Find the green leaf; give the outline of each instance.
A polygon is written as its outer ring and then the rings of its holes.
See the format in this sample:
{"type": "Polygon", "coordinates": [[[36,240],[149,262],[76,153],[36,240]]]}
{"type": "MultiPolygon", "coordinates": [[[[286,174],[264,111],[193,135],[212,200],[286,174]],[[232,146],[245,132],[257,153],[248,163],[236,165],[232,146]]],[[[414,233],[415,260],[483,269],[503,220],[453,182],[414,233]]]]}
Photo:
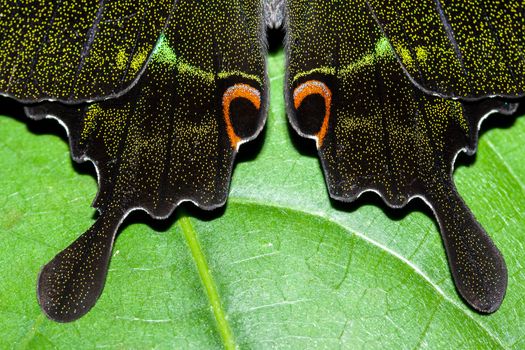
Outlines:
{"type": "MultiPolygon", "coordinates": [[[[522,161],[525,119],[507,117],[495,127],[483,133],[474,163],[459,168],[454,175],[460,193],[502,252],[509,267],[508,293],[499,312],[485,317],[470,310],[455,292],[436,225],[425,207],[416,200],[403,210],[388,209],[375,195],[367,195],[351,206],[330,202],[316,155],[308,141],[293,143],[284,112],[283,91],[284,58],[282,51],[269,57],[272,103],[262,148],[243,152],[235,170],[227,209],[210,214],[188,209],[189,215],[181,212],[162,224],[136,214],[122,230],[115,247],[106,286],[97,306],[79,321],[64,325],[47,320],[36,302],[35,286],[38,269],[94,222],[94,211],[88,205],[97,193],[92,167],[73,167],[66,142],[55,134],[34,135],[18,114],[0,118],[0,202],[4,210],[0,222],[0,348],[89,348],[221,348],[233,341],[240,348],[447,348],[523,348],[525,344],[525,307],[521,297],[525,294],[525,247],[525,165],[522,161]]],[[[42,123],[30,123],[35,131],[42,123]]]]}

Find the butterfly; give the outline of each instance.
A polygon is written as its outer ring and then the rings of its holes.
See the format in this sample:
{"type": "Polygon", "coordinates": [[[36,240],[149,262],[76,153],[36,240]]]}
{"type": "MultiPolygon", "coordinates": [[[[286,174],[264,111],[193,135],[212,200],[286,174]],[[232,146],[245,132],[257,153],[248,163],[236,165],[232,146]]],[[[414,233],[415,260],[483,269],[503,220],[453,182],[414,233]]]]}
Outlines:
{"type": "Polygon", "coordinates": [[[415,7],[405,1],[338,1],[334,0],[214,1],[181,0],[152,2],[101,2],[81,6],[78,1],[25,5],[9,1],[1,5],[0,58],[0,93],[27,104],[26,114],[33,119],[55,118],[67,129],[73,158],[77,161],[92,161],[97,169],[99,189],[94,205],[101,213],[95,224],[42,268],[38,277],[37,298],[46,316],[60,322],[74,321],[90,311],[102,292],[117,230],[129,213],[140,208],[155,218],[167,218],[181,202],[189,201],[209,211],[225,204],[234,160],[240,145],[257,137],[264,125],[269,103],[265,60],[266,50],[265,28],[285,26],[287,69],[285,95],[290,124],[301,135],[315,140],[330,195],[339,201],[353,201],[365,191],[377,192],[390,207],[402,207],[415,197],[423,199],[432,209],[439,224],[456,289],[466,302],[482,313],[492,313],[501,305],[507,287],[507,270],[502,255],[460,197],[451,179],[452,167],[458,152],[475,153],[479,123],[491,113],[512,114],[518,106],[512,99],[523,96],[523,3],[475,2],[472,9],[462,3],[421,2],[415,7]]]}

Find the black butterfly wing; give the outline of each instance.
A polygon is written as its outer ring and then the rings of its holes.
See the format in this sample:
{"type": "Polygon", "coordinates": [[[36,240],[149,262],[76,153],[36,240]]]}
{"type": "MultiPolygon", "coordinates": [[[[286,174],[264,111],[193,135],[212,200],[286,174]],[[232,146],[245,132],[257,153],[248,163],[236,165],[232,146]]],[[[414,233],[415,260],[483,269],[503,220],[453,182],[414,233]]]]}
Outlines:
{"type": "Polygon", "coordinates": [[[46,99],[74,102],[100,99],[119,94],[129,88],[136,80],[142,71],[166,24],[174,5],[174,0],[144,1],[77,1],[73,0],[55,1],[24,2],[11,0],[1,0],[0,7],[0,94],[28,102],[46,99]]]}
{"type": "Polygon", "coordinates": [[[412,80],[424,90],[449,97],[475,98],[495,95],[511,97],[523,96],[525,89],[525,1],[485,0],[464,1],[460,0],[420,0],[416,1],[404,0],[368,0],[368,5],[393,47],[399,60],[412,80]]]}
{"type": "Polygon", "coordinates": [[[264,124],[267,99],[263,41],[262,8],[259,1],[238,1],[204,2],[193,0],[179,0],[171,21],[139,82],[127,93],[121,97],[97,103],[75,106],[47,103],[26,109],[32,118],[55,117],[68,127],[73,157],[78,161],[91,160],[97,165],[100,189],[94,205],[102,213],[94,226],[43,268],[38,281],[38,296],[41,307],[50,318],[59,321],[72,321],[83,315],[95,304],[103,287],[115,233],[120,223],[131,210],[142,209],[158,218],[167,217],[181,201],[192,201],[201,208],[214,209],[226,201],[234,157],[240,144],[256,136],[264,124]]]}
{"type": "Polygon", "coordinates": [[[439,223],[450,266],[458,291],[470,305],[481,312],[494,312],[501,304],[507,286],[507,272],[502,256],[458,194],[452,180],[453,161],[460,151],[474,152],[477,144],[478,124],[483,117],[494,112],[511,113],[516,106],[496,100],[489,100],[472,105],[425,94],[411,83],[397,61],[389,41],[384,37],[365,3],[358,1],[354,2],[296,0],[288,2],[288,32],[287,53],[288,65],[286,93],[290,122],[299,133],[316,140],[327,183],[331,196],[342,201],[352,201],[365,191],[378,192],[391,207],[404,206],[411,198],[420,197],[432,208],[439,223]]]}

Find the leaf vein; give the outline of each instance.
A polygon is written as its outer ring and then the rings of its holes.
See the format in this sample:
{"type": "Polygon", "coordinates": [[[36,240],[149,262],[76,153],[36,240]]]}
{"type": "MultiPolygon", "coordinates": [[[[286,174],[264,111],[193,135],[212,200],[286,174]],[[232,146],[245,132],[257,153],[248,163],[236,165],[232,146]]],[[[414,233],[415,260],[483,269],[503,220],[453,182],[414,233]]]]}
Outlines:
{"type": "Polygon", "coordinates": [[[516,174],[510,165],[501,154],[490,140],[486,140],[485,141],[488,146],[494,153],[501,163],[505,168],[514,180],[516,181],[523,193],[525,193],[525,184],[521,182],[519,177],[516,174]]]}
{"type": "Polygon", "coordinates": [[[502,348],[506,348],[502,341],[497,335],[493,333],[484,325],[477,320],[455,301],[451,298],[416,265],[411,262],[406,258],[393,250],[356,230],[351,229],[344,226],[333,218],[325,216],[317,212],[311,212],[304,209],[293,207],[286,207],[280,204],[273,202],[268,202],[262,203],[250,198],[248,199],[237,197],[230,197],[229,202],[243,205],[254,205],[266,207],[282,208],[284,210],[293,211],[316,217],[319,217],[331,223],[340,227],[341,229],[350,233],[370,244],[382,250],[386,253],[397,259],[409,267],[427,283],[446,301],[453,307],[460,311],[483,331],[491,339],[502,348]]]}

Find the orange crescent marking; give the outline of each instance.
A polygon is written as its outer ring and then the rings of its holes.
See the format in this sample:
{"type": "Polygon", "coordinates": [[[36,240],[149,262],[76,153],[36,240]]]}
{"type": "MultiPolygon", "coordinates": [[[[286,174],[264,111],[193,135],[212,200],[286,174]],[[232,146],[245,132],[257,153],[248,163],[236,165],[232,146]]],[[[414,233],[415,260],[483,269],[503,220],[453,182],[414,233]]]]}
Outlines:
{"type": "Polygon", "coordinates": [[[256,89],[246,84],[239,83],[234,85],[230,87],[224,92],[222,100],[223,110],[223,115],[225,120],[227,132],[233,149],[237,150],[239,142],[241,141],[241,138],[236,134],[231,122],[230,113],[230,106],[233,100],[237,98],[244,98],[250,101],[259,111],[261,102],[260,92],[256,89]]]}
{"type": "Polygon", "coordinates": [[[320,81],[316,80],[309,80],[297,87],[294,91],[293,97],[294,105],[296,111],[302,103],[305,98],[311,95],[316,94],[320,95],[324,99],[325,105],[325,114],[321,128],[316,135],[317,141],[317,148],[321,147],[327,132],[328,128],[330,115],[331,111],[332,93],[328,86],[324,83],[320,81]]]}

